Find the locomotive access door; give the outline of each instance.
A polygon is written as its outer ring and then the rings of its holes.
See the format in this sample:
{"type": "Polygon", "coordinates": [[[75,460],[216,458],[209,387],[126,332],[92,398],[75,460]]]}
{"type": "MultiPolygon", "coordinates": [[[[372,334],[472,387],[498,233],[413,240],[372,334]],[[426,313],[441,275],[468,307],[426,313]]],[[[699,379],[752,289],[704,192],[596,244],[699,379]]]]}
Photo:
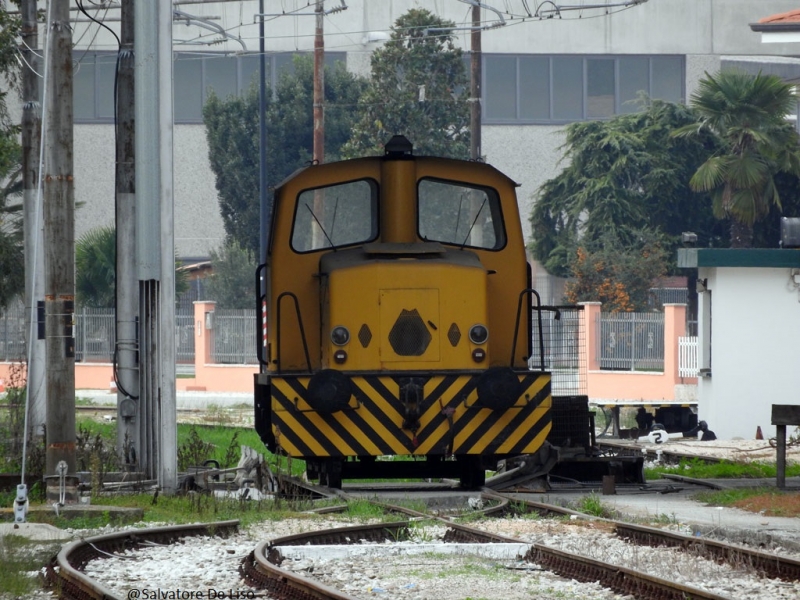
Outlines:
{"type": "Polygon", "coordinates": [[[379,293],[381,338],[380,354],[382,362],[436,362],[440,361],[439,342],[439,289],[382,289],[379,293]]]}

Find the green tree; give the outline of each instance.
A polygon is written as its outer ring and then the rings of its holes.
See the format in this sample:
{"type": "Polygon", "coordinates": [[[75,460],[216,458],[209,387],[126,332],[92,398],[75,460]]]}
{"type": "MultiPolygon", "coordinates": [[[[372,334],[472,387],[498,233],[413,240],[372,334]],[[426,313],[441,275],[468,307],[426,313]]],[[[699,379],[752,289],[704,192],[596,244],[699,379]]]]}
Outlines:
{"type": "Polygon", "coordinates": [[[232,241],[218,250],[211,250],[212,273],[205,279],[205,291],[207,298],[217,303],[217,308],[228,309],[252,309],[255,305],[255,273],[256,265],[253,252],[242,248],[237,242],[232,241]]]}
{"type": "Polygon", "coordinates": [[[665,248],[664,237],[652,231],[642,230],[634,233],[634,240],[623,243],[609,230],[595,240],[587,240],[587,244],[578,247],[572,260],[572,280],[567,284],[565,294],[567,303],[575,303],[583,301],[599,301],[603,303],[603,310],[609,312],[643,311],[648,309],[649,293],[653,281],[666,274],[670,257],[665,248]]]}
{"type": "Polygon", "coordinates": [[[723,70],[715,76],[708,74],[699,83],[698,91],[692,95],[691,104],[700,118],[699,125],[686,125],[677,132],[675,136],[686,137],[709,133],[717,142],[717,151],[700,166],[690,180],[692,189],[711,193],[715,217],[730,220],[731,247],[752,247],[754,224],[768,215],[771,206],[781,207],[781,201],[775,177],[778,172],[800,175],[800,148],[797,134],[784,117],[795,109],[797,99],[792,86],[773,75],[752,75],[736,70],[723,70]]]}
{"type": "Polygon", "coordinates": [[[371,59],[371,80],[359,103],[358,112],[361,116],[343,153],[348,157],[382,154],[384,145],[395,133],[404,135],[414,144],[415,154],[468,158],[470,141],[468,96],[469,88],[462,51],[454,46],[452,29],[455,24],[441,19],[425,9],[411,9],[395,21],[390,38],[383,47],[373,52],[371,59]]]}
{"type": "Polygon", "coordinates": [[[19,17],[8,14],[5,0],[0,0],[0,77],[7,85],[0,88],[0,308],[6,307],[11,300],[24,292],[24,248],[22,225],[20,215],[21,205],[18,201],[21,190],[21,150],[17,139],[19,127],[11,123],[7,109],[8,94],[16,88],[19,66],[16,45],[20,24],[19,17]]]}
{"type": "MultiPolygon", "coordinates": [[[[212,95],[206,103],[203,112],[206,127],[211,167],[215,174],[221,213],[228,241],[234,241],[257,257],[259,246],[259,101],[257,88],[253,86],[242,96],[233,96],[223,99],[212,95]]],[[[294,58],[294,71],[281,73],[275,92],[275,102],[268,91],[267,106],[267,175],[269,184],[273,186],[311,160],[313,144],[313,62],[310,56],[294,58]]],[[[325,69],[325,155],[328,160],[336,160],[340,155],[340,148],[347,141],[355,119],[354,108],[365,84],[363,80],[347,72],[343,64],[337,63],[335,67],[325,69]]]]}
{"type": "Polygon", "coordinates": [[[0,308],[5,308],[16,297],[24,293],[24,243],[21,214],[21,205],[18,201],[21,191],[20,162],[20,149],[14,130],[10,128],[0,132],[0,308]]]}
{"type": "Polygon", "coordinates": [[[107,226],[91,229],[77,240],[75,252],[76,276],[75,284],[76,290],[76,300],[79,305],[86,307],[99,307],[106,308],[115,306],[116,244],[116,232],[114,227],[107,226]]]}
{"type": "MultiPolygon", "coordinates": [[[[88,231],[77,240],[75,252],[76,275],[75,282],[77,303],[85,307],[109,308],[115,306],[116,248],[116,230],[111,225],[92,229],[88,231]]],[[[178,269],[181,264],[176,254],[175,292],[177,296],[188,289],[187,273],[178,269]]]]}
{"type": "Polygon", "coordinates": [[[724,245],[724,231],[713,217],[709,200],[696,194],[688,184],[691,176],[714,148],[714,138],[710,135],[691,137],[676,137],[672,135],[679,127],[696,123],[695,114],[683,105],[643,99],[644,108],[641,112],[619,116],[609,120],[574,123],[566,127],[565,157],[570,163],[560,174],[543,185],[531,215],[532,237],[531,252],[551,274],[570,276],[578,247],[591,248],[601,239],[616,239],[623,247],[636,244],[643,230],[665,234],[664,247],[670,254],[678,246],[681,232],[691,230],[715,246],[724,245]]]}

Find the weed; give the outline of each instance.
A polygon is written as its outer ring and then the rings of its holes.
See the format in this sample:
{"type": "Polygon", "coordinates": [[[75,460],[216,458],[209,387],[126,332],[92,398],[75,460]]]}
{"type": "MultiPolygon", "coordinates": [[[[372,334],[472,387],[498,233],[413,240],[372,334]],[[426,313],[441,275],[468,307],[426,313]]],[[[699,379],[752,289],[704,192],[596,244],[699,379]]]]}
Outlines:
{"type": "Polygon", "coordinates": [[[193,426],[189,432],[188,440],[179,446],[177,451],[178,465],[178,469],[185,472],[189,467],[201,465],[210,458],[214,450],[214,445],[208,442],[203,441],[196,429],[193,426]]]}
{"type": "Polygon", "coordinates": [[[383,508],[365,499],[357,499],[347,502],[347,514],[352,518],[361,520],[380,519],[384,518],[386,513],[383,508]]]}
{"type": "Polygon", "coordinates": [[[116,453],[116,433],[114,429],[111,436],[107,436],[99,431],[94,431],[86,425],[85,421],[77,424],[76,441],[76,460],[78,471],[93,471],[93,485],[96,476],[98,484],[102,482],[102,474],[106,472],[119,469],[119,459],[116,453]]]}
{"type": "Polygon", "coordinates": [[[584,496],[576,503],[578,511],[586,514],[598,517],[608,517],[611,512],[603,503],[600,497],[593,492],[588,495],[584,496]]]}
{"type": "Polygon", "coordinates": [[[50,556],[58,552],[59,544],[50,544],[40,545],[17,535],[5,535],[0,538],[0,564],[4,566],[0,571],[0,590],[12,597],[17,598],[28,597],[37,588],[41,586],[41,582],[31,574],[37,572],[50,556]]]}
{"type": "Polygon", "coordinates": [[[240,449],[238,439],[239,431],[235,431],[226,450],[224,458],[221,464],[222,464],[223,468],[230,468],[238,464],[240,453],[240,449]]]}
{"type": "Polygon", "coordinates": [[[206,409],[204,418],[207,422],[219,425],[223,425],[231,423],[232,419],[228,411],[215,404],[210,404],[206,409]]]}

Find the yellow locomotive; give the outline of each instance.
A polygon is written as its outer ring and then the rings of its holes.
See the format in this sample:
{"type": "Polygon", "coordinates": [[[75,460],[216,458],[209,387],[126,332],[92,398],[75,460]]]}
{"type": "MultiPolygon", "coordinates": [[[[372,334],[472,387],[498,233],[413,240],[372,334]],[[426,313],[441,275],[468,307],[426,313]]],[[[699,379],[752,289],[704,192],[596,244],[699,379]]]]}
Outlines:
{"type": "Polygon", "coordinates": [[[537,453],[551,431],[551,375],[541,365],[528,368],[538,297],[532,289],[513,180],[487,164],[451,159],[415,156],[409,140],[397,135],[386,146],[384,155],[306,167],[289,177],[276,188],[267,256],[259,271],[259,307],[265,307],[269,323],[260,355],[261,368],[255,379],[256,430],[271,451],[306,460],[309,477],[336,488],[344,478],[454,477],[469,489],[483,485],[485,468],[494,469],[501,458],[537,453]],[[410,460],[378,460],[382,457],[403,455],[410,460]]]}

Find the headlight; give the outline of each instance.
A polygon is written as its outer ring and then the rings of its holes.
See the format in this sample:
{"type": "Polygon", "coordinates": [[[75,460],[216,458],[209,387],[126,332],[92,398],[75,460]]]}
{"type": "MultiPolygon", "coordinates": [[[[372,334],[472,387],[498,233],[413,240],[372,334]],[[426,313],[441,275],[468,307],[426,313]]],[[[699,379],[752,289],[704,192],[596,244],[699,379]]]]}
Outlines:
{"type": "Polygon", "coordinates": [[[471,327],[469,331],[469,338],[472,343],[477,344],[483,344],[487,341],[488,337],[488,330],[485,325],[480,324],[476,324],[471,327]]]}
{"type": "Polygon", "coordinates": [[[340,346],[347,344],[350,340],[350,332],[346,327],[342,326],[337,326],[332,329],[330,337],[333,344],[340,346]]]}

